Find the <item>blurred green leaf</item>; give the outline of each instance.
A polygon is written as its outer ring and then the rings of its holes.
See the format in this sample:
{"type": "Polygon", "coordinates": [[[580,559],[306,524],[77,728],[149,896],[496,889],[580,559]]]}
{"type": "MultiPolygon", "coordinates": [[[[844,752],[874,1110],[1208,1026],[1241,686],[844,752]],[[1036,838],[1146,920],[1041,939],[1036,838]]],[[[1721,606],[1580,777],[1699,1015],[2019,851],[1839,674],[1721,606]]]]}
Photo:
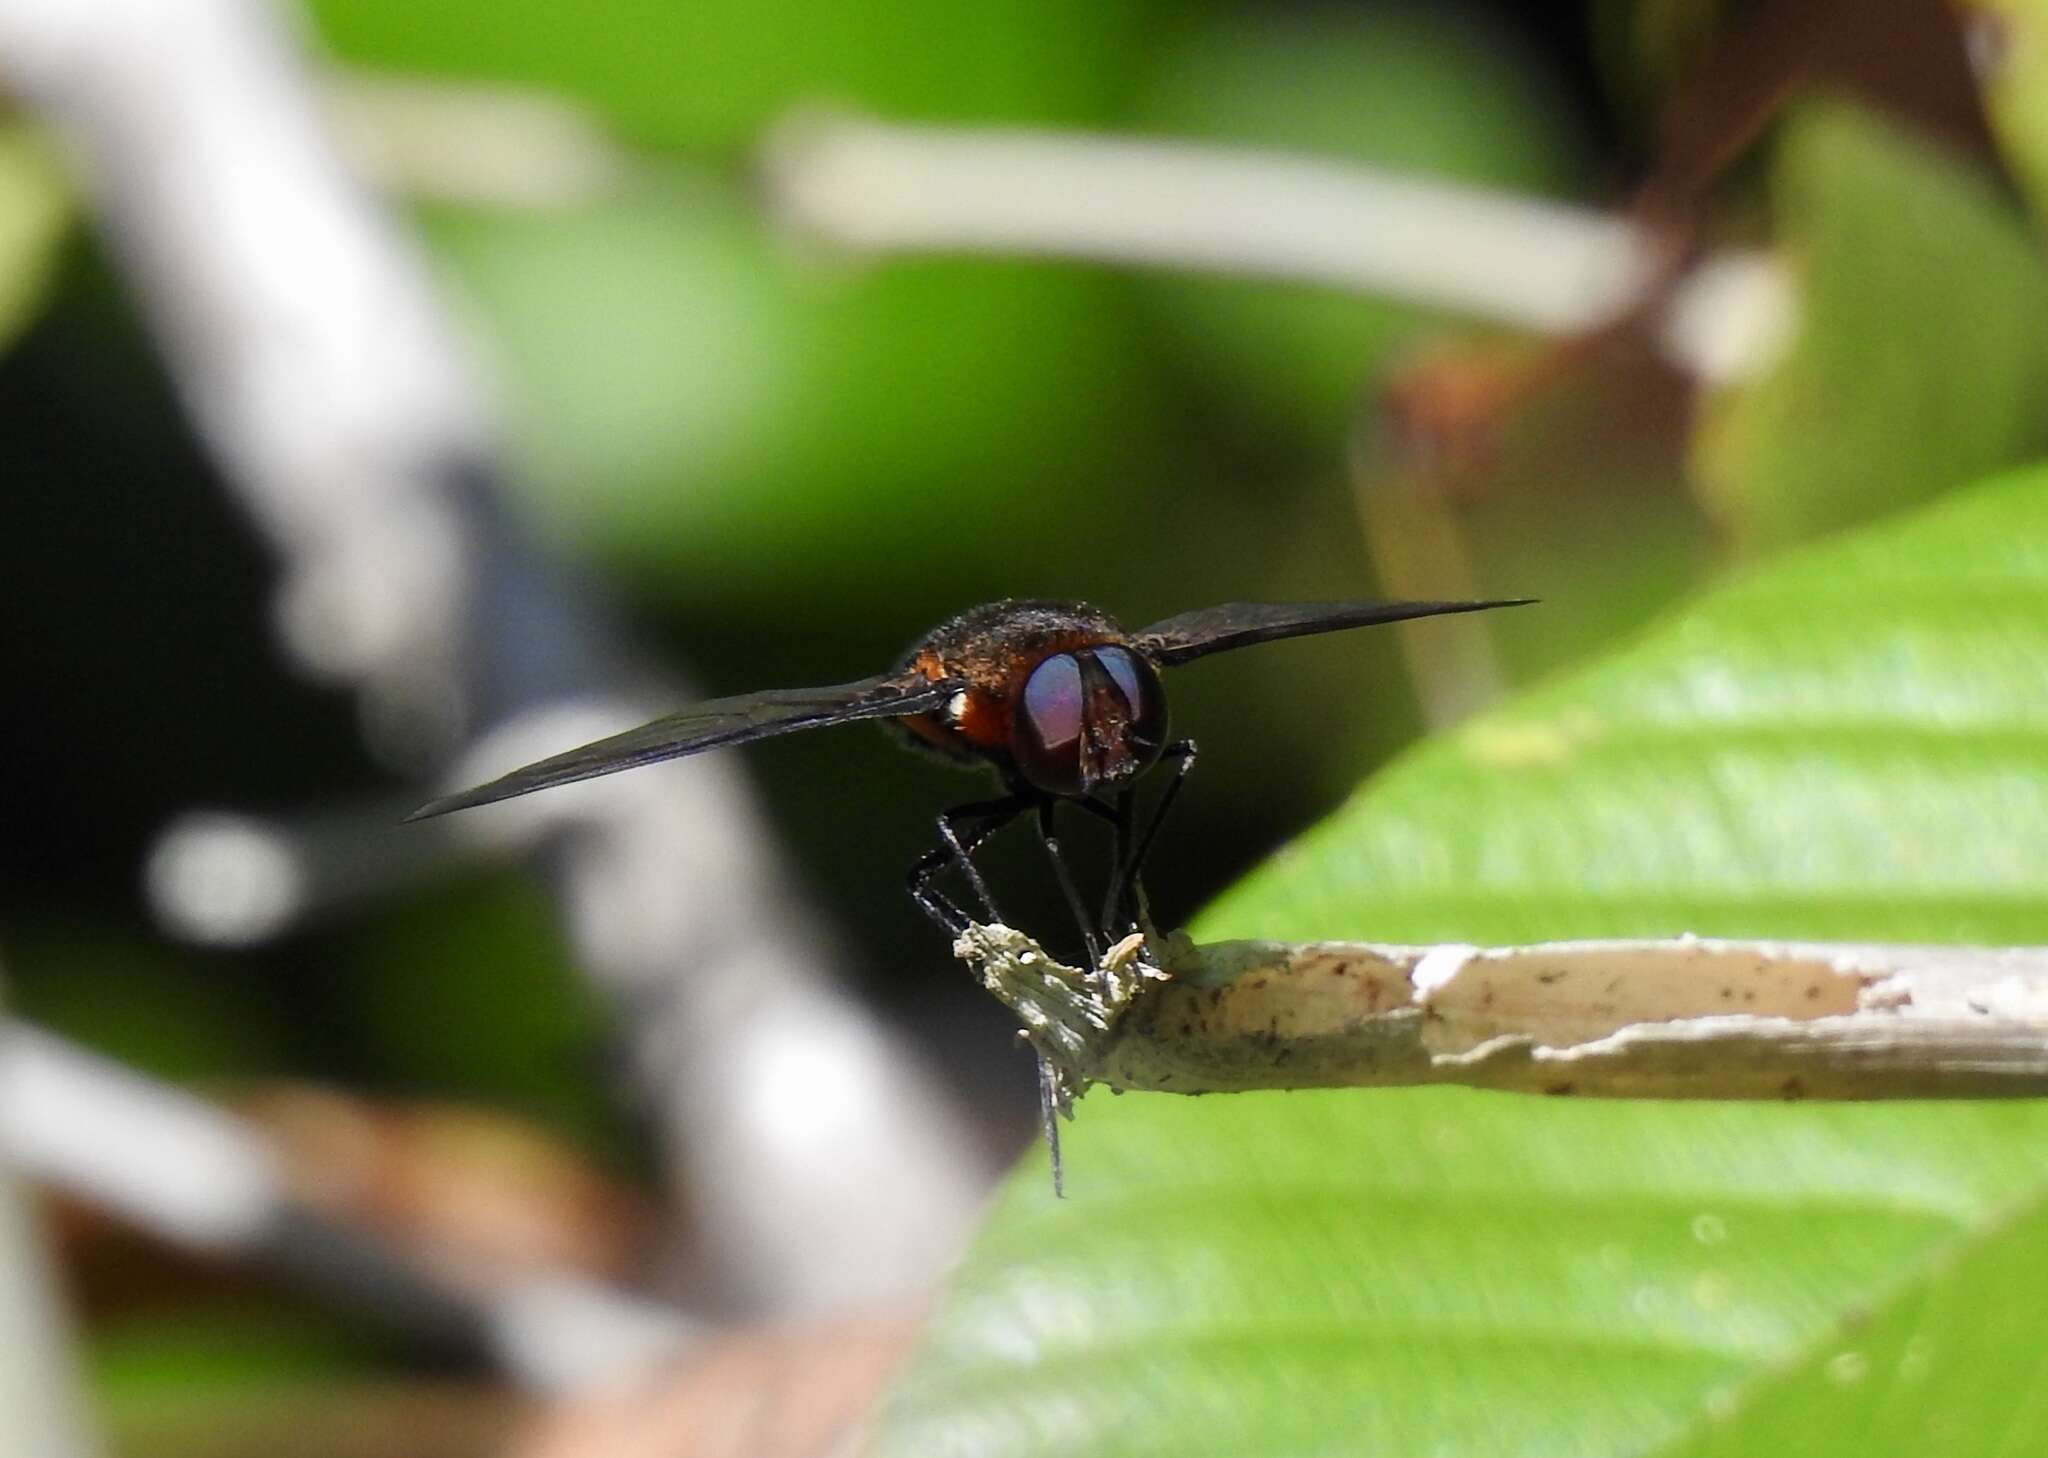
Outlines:
{"type": "MultiPolygon", "coordinates": [[[[1568,189],[1581,167],[1581,149],[1558,94],[1533,59],[1474,15],[1399,5],[1362,11],[1315,8],[1202,11],[1165,43],[1140,101],[1136,121],[1150,131],[1235,145],[1300,151],[1426,176],[1529,193],[1552,193],[1568,189]]],[[[1146,289],[1179,352],[1179,361],[1220,403],[1312,442],[1320,455],[1332,455],[1363,389],[1390,351],[1432,324],[1431,315],[1396,302],[1280,283],[1191,277],[1147,279],[1146,289]]]]}
{"type": "MultiPolygon", "coordinates": [[[[929,1455],[1647,1454],[1968,1455],[2026,1451],[2040,1428],[2037,1325],[2048,1291],[2048,1107],[2037,1103],[1861,1106],[1570,1103],[1448,1089],[1185,1098],[1090,1096],[1067,1137],[1068,1202],[1054,1203],[1037,1159],[1011,1185],[887,1412],[878,1452],[929,1455]]],[[[1715,593],[1630,650],[1413,753],[1201,918],[1199,935],[1489,940],[1674,932],[2036,941],[2048,934],[2048,471],[2034,470],[1795,558],[1715,593]]]]}
{"type": "Polygon", "coordinates": [[[564,528],[596,540],[617,565],[672,594],[744,592],[803,580],[818,599],[832,582],[869,582],[877,562],[929,557],[963,567],[1067,536],[1073,512],[1127,479],[1150,409],[1120,291],[1101,275],[1021,264],[936,261],[848,271],[781,249],[737,192],[711,180],[664,173],[630,195],[580,214],[540,218],[449,212],[429,220],[440,258],[481,311],[499,355],[512,422],[539,506],[564,528]],[[962,531],[963,499],[975,502],[975,530],[962,531]]]}
{"type": "Polygon", "coordinates": [[[1144,0],[986,0],[967,7],[940,0],[892,0],[885,4],[820,0],[601,0],[568,7],[550,0],[314,0],[312,7],[325,40],[347,60],[408,72],[543,88],[582,101],[635,141],[690,147],[751,148],[761,131],[792,105],[819,100],[870,108],[898,118],[1081,121],[1101,112],[1123,72],[1151,8],[1144,0]]]}
{"type": "Polygon", "coordinates": [[[4,347],[33,317],[45,294],[58,244],[66,233],[72,214],[71,196],[46,140],[27,126],[0,124],[0,347],[4,347]]]}
{"type": "Polygon", "coordinates": [[[491,1458],[509,1451],[532,1422],[517,1396],[477,1379],[368,1377],[277,1383],[165,1396],[110,1415],[105,1452],[112,1458],[336,1458],[491,1458]]]}
{"type": "Polygon", "coordinates": [[[2032,205],[2038,221],[2048,216],[2048,5],[2041,0],[1969,0],[1963,9],[1979,43],[1972,56],[1978,63],[1986,110],[2009,164],[2032,205]]]}
{"type": "Polygon", "coordinates": [[[112,1458],[389,1458],[393,1456],[501,1453],[519,1413],[504,1392],[446,1376],[410,1379],[391,1375],[390,1353],[358,1325],[238,1296],[218,1309],[187,1302],[155,1314],[131,1314],[100,1323],[90,1345],[95,1405],[112,1458]]]}
{"type": "Polygon", "coordinates": [[[649,513],[707,509],[703,498],[734,489],[728,479],[781,431],[780,405],[801,366],[800,325],[777,287],[774,261],[736,194],[713,181],[679,177],[578,212],[534,215],[442,210],[425,220],[439,258],[482,313],[510,398],[506,415],[526,470],[571,521],[609,525],[621,537],[647,530],[649,513]],[[680,505],[655,495],[648,483],[673,477],[691,478],[690,490],[668,492],[680,505]]]}
{"type": "Polygon", "coordinates": [[[282,1061],[282,1033],[271,1010],[236,978],[211,974],[198,956],[118,925],[88,925],[52,917],[13,926],[8,949],[9,1002],[13,1011],[100,1054],[155,1077],[180,1081],[246,1077],[276,1069],[282,1061]]]}
{"type": "Polygon", "coordinates": [[[2048,443],[2048,279],[2035,241],[1989,179],[1964,160],[1847,103],[1809,105],[1790,122],[1775,159],[1774,194],[1784,254],[1800,274],[1803,318],[1788,354],[1759,378],[1710,400],[1695,442],[1695,473],[1705,501],[1740,544],[1769,549],[1884,515],[2031,455],[2048,443]]]}
{"type": "Polygon", "coordinates": [[[258,1304],[244,1297],[239,1306],[205,1309],[182,1308],[175,1314],[135,1314],[105,1323],[91,1340],[91,1376],[102,1397],[124,1409],[144,1406],[158,1399],[305,1382],[364,1367],[377,1350],[360,1332],[298,1313],[258,1304]]]}
{"type": "Polygon", "coordinates": [[[1725,25],[1732,6],[1725,0],[1594,0],[1588,8],[1587,33],[1607,98],[1637,132],[1653,133],[1664,102],[1682,86],[1725,25]]]}
{"type": "Polygon", "coordinates": [[[404,1089],[482,1101],[546,1120],[593,1146],[616,1137],[615,1085],[607,1020],[597,992],[566,960],[544,891],[529,880],[508,875],[467,887],[467,892],[400,909],[362,929],[345,989],[378,1063],[377,1076],[404,1089]]]}

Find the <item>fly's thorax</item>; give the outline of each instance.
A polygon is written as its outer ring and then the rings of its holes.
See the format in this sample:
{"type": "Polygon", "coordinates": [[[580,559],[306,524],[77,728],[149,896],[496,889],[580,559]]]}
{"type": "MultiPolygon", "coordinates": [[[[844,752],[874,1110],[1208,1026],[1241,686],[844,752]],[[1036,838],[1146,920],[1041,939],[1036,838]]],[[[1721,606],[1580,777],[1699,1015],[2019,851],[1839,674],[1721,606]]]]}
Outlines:
{"type": "Polygon", "coordinates": [[[966,686],[939,710],[903,719],[902,727],[917,741],[956,757],[982,758],[1011,768],[1011,747],[1017,707],[1034,670],[1050,656],[1100,644],[1120,642],[1124,631],[1111,616],[1083,603],[1042,600],[1010,600],[975,608],[938,626],[911,648],[899,665],[933,681],[954,680],[966,686]]]}

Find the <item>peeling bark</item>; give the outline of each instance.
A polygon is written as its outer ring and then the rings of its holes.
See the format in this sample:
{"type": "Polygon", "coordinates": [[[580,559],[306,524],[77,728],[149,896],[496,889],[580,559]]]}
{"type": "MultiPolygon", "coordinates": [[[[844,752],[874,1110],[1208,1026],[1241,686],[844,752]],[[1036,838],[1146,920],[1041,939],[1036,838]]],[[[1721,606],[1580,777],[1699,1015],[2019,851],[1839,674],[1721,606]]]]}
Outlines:
{"type": "Polygon", "coordinates": [[[1020,1015],[1026,1037],[1057,1069],[1064,1107],[1087,1086],[1182,1093],[1445,1083],[1542,1094],[1619,1097],[1852,1099],[2034,1096],[2048,1093],[2048,950],[1761,942],[1702,939],[1570,942],[1499,948],[1237,941],[1197,947],[1183,939],[1127,938],[1094,974],[1057,963],[1028,938],[1004,926],[975,926],[955,946],[988,989],[1020,1015]]]}

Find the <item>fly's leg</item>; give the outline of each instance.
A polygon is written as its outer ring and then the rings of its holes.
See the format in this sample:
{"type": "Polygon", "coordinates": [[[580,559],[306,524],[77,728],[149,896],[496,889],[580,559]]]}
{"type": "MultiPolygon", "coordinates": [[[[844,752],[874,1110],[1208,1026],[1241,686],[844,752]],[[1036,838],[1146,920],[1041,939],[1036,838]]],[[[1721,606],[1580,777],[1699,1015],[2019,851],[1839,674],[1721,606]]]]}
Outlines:
{"type": "Polygon", "coordinates": [[[1038,1063],[1042,1125],[1049,1152],[1053,1190],[1056,1198],[1064,1198],[1063,1163],[1059,1127],[1058,1082],[1056,1072],[1041,1053],[1038,1063]]]}
{"type": "MultiPolygon", "coordinates": [[[[1074,797],[1062,801],[1109,824],[1120,837],[1127,831],[1129,812],[1089,797],[1074,797]]],[[[1113,935],[1113,919],[1106,901],[1104,914],[1100,923],[1093,924],[1093,937],[1106,948],[1109,940],[1113,935]]],[[[1091,924],[1084,904],[1079,901],[1078,893],[1069,897],[1077,918],[1082,923],[1084,936],[1089,936],[1091,924]]],[[[1120,838],[1113,856],[1113,864],[1122,859],[1124,841],[1120,838]]],[[[1094,960],[1099,965],[1099,957],[1094,960]]]]}
{"type": "Polygon", "coordinates": [[[1105,898],[1102,922],[1103,934],[1106,940],[1116,940],[1126,922],[1122,914],[1127,892],[1126,868],[1130,865],[1131,836],[1136,791],[1126,788],[1118,791],[1112,817],[1114,832],[1111,876],[1105,898]]]}
{"type": "Polygon", "coordinates": [[[985,882],[972,859],[972,852],[983,840],[1035,803],[1037,797],[1019,793],[993,800],[974,802],[954,807],[936,818],[941,845],[920,856],[909,872],[907,883],[912,900],[950,937],[957,937],[970,924],[971,918],[932,885],[934,878],[948,866],[959,865],[979,902],[985,922],[996,923],[1002,919],[985,882]],[[971,825],[964,836],[959,825],[971,825]]]}
{"type": "Polygon", "coordinates": [[[1197,747],[1193,740],[1182,740],[1166,746],[1160,758],[1175,761],[1175,770],[1134,849],[1127,850],[1130,816],[1127,792],[1120,797],[1117,860],[1105,913],[1105,934],[1114,935],[1110,928],[1138,923],[1145,913],[1141,871],[1162,826],[1196,760],[1197,747]],[[1128,923],[1121,916],[1126,898],[1132,903],[1128,923]]]}
{"type": "Polygon", "coordinates": [[[1055,831],[1054,818],[1057,801],[1050,797],[1042,797],[1037,804],[1037,825],[1039,837],[1053,868],[1056,879],[1074,917],[1083,939],[1090,967],[1100,966],[1103,958],[1103,943],[1094,926],[1067,864],[1055,831]]]}

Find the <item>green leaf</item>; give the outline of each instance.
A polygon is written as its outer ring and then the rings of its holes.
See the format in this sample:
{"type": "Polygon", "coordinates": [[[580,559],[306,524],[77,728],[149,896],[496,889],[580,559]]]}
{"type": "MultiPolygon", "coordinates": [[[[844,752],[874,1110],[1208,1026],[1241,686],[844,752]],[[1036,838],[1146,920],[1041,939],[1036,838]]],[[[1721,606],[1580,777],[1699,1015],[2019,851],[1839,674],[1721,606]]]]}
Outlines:
{"type": "MultiPolygon", "coordinates": [[[[1008,1188],[884,1416],[877,1452],[921,1455],[1643,1454],[1960,1455],[2032,1452],[2043,1427],[2038,1328],[2048,1297],[2048,1106],[2022,1103],[1835,1106],[1568,1102],[1450,1089],[1206,1097],[1089,1096],[1067,1134],[1068,1201],[1053,1202],[1037,1159],[1008,1188]]],[[[1198,922],[1199,935],[1481,940],[1683,932],[2035,941],[2048,938],[2048,469],[1962,492],[1920,514],[1795,556],[1715,594],[1617,656],[1409,754],[1331,819],[1245,881],[1198,922]]]]}
{"type": "MultiPolygon", "coordinates": [[[[1526,193],[1564,191],[1577,169],[1579,149],[1561,99],[1511,40],[1467,13],[1396,6],[1362,10],[1265,8],[1194,15],[1167,41],[1139,101],[1139,125],[1162,134],[1328,156],[1406,173],[1526,193]]],[[[1441,322],[1423,309],[1392,300],[1345,295],[1330,288],[1241,279],[1158,276],[1140,282],[1175,347],[1177,362],[1205,384],[1220,407],[1290,431],[1323,455],[1359,406],[1361,391],[1395,350],[1441,322]]]]}
{"type": "Polygon", "coordinates": [[[2048,280],[2035,241],[1991,179],[1964,160],[1845,103],[1805,107],[1790,123],[1775,158],[1773,190],[1783,255],[1800,277],[1802,320],[1789,352],[1765,373],[1710,400],[1692,450],[1696,480],[1707,505],[1741,546],[1767,550],[1880,517],[2032,456],[2048,443],[2048,280]]]}
{"type": "Polygon", "coordinates": [[[1554,937],[1704,934],[1991,942],[2048,941],[2048,474],[2035,470],[1983,487],[1889,529],[1873,529],[1720,589],[1637,645],[1422,748],[1225,897],[1196,927],[1200,935],[1509,941],[1554,937]]]}
{"type": "Polygon", "coordinates": [[[360,928],[352,939],[348,972],[338,980],[331,1019],[374,1051],[376,1082],[434,1096],[473,1100],[544,1121],[587,1146],[599,1146],[617,1133],[616,1104],[589,1072],[606,1035],[594,988],[571,972],[542,892],[528,880],[505,877],[484,881],[433,901],[396,907],[360,928]],[[458,975],[447,964],[456,946],[466,966],[489,970],[484,975],[458,975]]]}
{"type": "Polygon", "coordinates": [[[2048,45],[2048,5],[2041,0],[1972,0],[1968,22],[1974,29],[1973,59],[1982,85],[1985,108],[2015,178],[2033,207],[2037,220],[2048,214],[2048,45]]]}
{"type": "Polygon", "coordinates": [[[46,292],[58,245],[66,233],[72,214],[71,196],[46,140],[26,126],[0,126],[0,346],[4,346],[32,319],[46,292]]]}
{"type": "Polygon", "coordinates": [[[1123,294],[1103,275],[1005,262],[918,260],[858,270],[832,267],[780,245],[737,188],[678,169],[647,169],[634,189],[577,213],[542,217],[444,209],[427,220],[438,258],[475,305],[498,356],[524,482],[544,515],[602,549],[651,591],[772,594],[799,576],[820,601],[871,579],[876,559],[1006,557],[1039,543],[1051,555],[1070,539],[1073,516],[1122,488],[1150,438],[1152,403],[1136,370],[1123,294]],[[958,523],[963,483],[970,483],[989,530],[962,535],[958,523]]]}
{"type": "Polygon", "coordinates": [[[10,929],[7,971],[12,1012],[137,1070],[166,1080],[191,1081],[266,1074],[285,1061],[279,1047],[285,1036],[261,1002],[229,978],[207,976],[198,955],[120,923],[83,920],[47,909],[42,915],[19,915],[10,929]]]}
{"type": "Polygon", "coordinates": [[[1102,113],[1151,8],[1141,0],[985,0],[969,7],[938,0],[896,0],[885,7],[845,0],[590,0],[571,6],[545,0],[313,0],[324,41],[350,61],[406,72],[545,88],[585,103],[632,140],[661,146],[750,148],[763,129],[793,105],[822,101],[876,110],[901,119],[1082,121],[1102,113]]]}

